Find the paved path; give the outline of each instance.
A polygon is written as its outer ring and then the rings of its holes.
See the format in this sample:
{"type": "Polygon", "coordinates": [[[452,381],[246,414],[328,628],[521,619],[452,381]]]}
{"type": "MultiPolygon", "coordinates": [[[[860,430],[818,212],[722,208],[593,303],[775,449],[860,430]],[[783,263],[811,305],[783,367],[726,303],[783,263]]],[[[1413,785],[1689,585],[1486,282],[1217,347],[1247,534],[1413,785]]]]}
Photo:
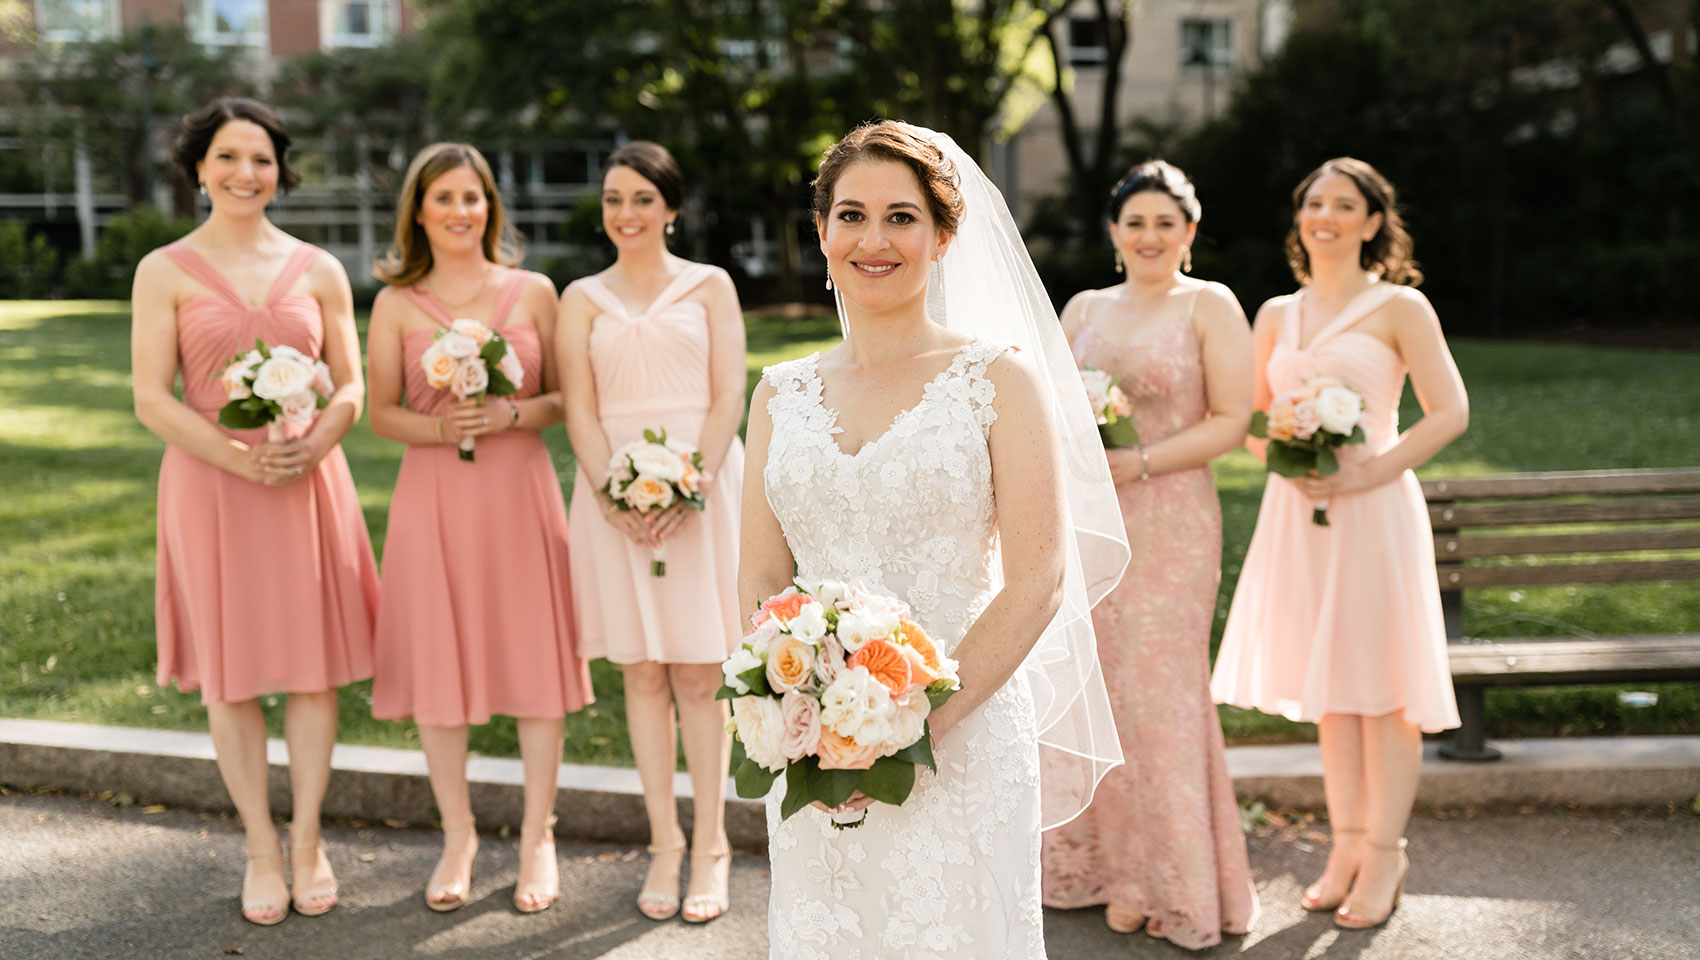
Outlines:
{"type": "MultiPolygon", "coordinates": [[[[257,960],[401,958],[583,960],[712,960],[765,957],[766,858],[741,854],[734,863],[732,913],[705,927],[646,921],[630,906],[645,864],[633,847],[562,843],[564,897],[543,915],[519,916],[510,905],[518,858],[512,841],[485,835],[471,906],[442,916],[424,910],[419,890],[439,851],[435,833],[346,823],[326,828],[329,852],[343,882],[344,903],[324,919],[293,916],[272,929],[249,926],[236,912],[242,848],[235,822],[215,815],[125,807],[77,797],[11,793],[0,798],[0,959],[15,960],[242,957],[257,960]]],[[[1691,814],[1603,816],[1545,813],[1418,819],[1411,827],[1412,872],[1403,907],[1385,929],[1361,933],[1338,932],[1322,917],[1304,914],[1295,903],[1302,883],[1319,870],[1326,851],[1303,826],[1267,830],[1251,840],[1252,860],[1266,908],[1255,932],[1201,956],[1280,960],[1327,957],[1336,960],[1692,960],[1700,957],[1700,818],[1691,814]]],[[[1046,913],[1051,958],[1173,958],[1193,956],[1140,934],[1119,937],[1103,927],[1098,910],[1046,913]]]]}

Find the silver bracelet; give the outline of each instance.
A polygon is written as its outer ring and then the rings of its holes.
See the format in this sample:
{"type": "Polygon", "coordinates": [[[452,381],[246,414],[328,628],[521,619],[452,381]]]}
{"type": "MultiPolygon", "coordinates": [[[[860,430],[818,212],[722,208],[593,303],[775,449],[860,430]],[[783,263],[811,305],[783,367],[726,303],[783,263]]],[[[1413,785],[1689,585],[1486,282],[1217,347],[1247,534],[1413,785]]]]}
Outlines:
{"type": "Polygon", "coordinates": [[[1142,460],[1142,472],[1139,478],[1142,482],[1148,480],[1150,476],[1150,463],[1149,456],[1142,444],[1136,444],[1135,448],[1142,460]]]}

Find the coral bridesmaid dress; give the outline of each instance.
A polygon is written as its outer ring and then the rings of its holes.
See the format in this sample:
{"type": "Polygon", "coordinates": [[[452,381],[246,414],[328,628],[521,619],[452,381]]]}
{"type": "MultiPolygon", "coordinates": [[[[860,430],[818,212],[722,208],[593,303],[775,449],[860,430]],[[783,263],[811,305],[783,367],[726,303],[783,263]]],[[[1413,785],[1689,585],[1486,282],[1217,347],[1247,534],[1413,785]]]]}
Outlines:
{"type": "MultiPolygon", "coordinates": [[[[650,576],[651,550],[638,546],[606,522],[582,469],[576,475],[570,514],[572,551],[580,558],[595,557],[595,562],[574,564],[573,582],[583,654],[616,662],[720,663],[742,636],[736,588],[743,447],[735,436],[715,478],[702,513],[686,522],[680,534],[665,543],[666,577],[650,576]]],[[[588,347],[602,428],[613,450],[640,438],[645,429],[666,428],[669,437],[696,446],[710,403],[710,339],[705,308],[680,299],[711,276],[713,267],[692,263],[641,313],[629,316],[618,297],[594,275],[573,283],[603,311],[593,321],[588,347]]]]}
{"type": "MultiPolygon", "coordinates": [[[[477,438],[474,462],[462,461],[453,445],[410,446],[404,455],[390,509],[383,565],[384,600],[377,621],[373,716],[383,719],[413,718],[417,723],[444,726],[488,723],[492,714],[538,719],[559,717],[592,701],[588,668],[575,643],[566,515],[556,472],[539,431],[514,429],[477,438]]],[[[542,391],[542,346],[535,326],[504,326],[528,275],[514,269],[501,288],[489,325],[511,343],[525,371],[518,399],[536,396],[542,391]]],[[[455,404],[451,392],[430,387],[418,360],[434,338],[432,329],[419,329],[403,336],[406,407],[434,417],[455,404]]],[[[445,328],[455,318],[422,287],[396,288],[445,328]]],[[[507,416],[505,404],[492,402],[492,415],[507,416]]]]}
{"type": "MultiPolygon", "coordinates": [[[[201,690],[203,703],[240,702],[276,692],[320,692],[372,676],[371,633],[379,586],[369,540],[347,463],[338,445],[310,473],[283,487],[256,484],[168,446],[159,476],[156,605],[159,684],[175,678],[181,691],[201,690]]],[[[227,398],[215,375],[258,338],[272,346],[289,345],[316,359],[322,350],[325,328],[317,299],[291,290],[321,251],[301,243],[273,284],[263,305],[250,305],[208,262],[183,242],[163,248],[172,261],[211,291],[181,304],[177,316],[178,360],[183,379],[185,404],[214,424],[227,398]]],[[[264,441],[266,430],[218,430],[250,445],[264,441]]],[[[289,437],[305,434],[307,427],[290,425],[289,437]]]]}
{"type": "MultiPolygon", "coordinates": [[[[1100,658],[1126,761],[1102,780],[1090,807],[1077,819],[1044,835],[1044,901],[1053,907],[1074,908],[1110,903],[1159,920],[1167,939],[1191,950],[1219,944],[1222,932],[1247,933],[1258,908],[1216,711],[1209,694],[1209,643],[1220,575],[1221,515],[1210,468],[1199,467],[1117,487],[1133,557],[1121,583],[1092,611],[1100,658]]],[[[1142,441],[1152,444],[1201,422],[1209,414],[1201,352],[1191,311],[1154,327],[1128,346],[1110,342],[1087,322],[1074,338],[1076,361],[1112,373],[1131,401],[1142,441]]]]}
{"type": "MultiPolygon", "coordinates": [[[[1331,499],[1326,527],[1311,523],[1312,506],[1294,483],[1271,474],[1232,604],[1211,687],[1215,700],[1311,723],[1330,713],[1376,716],[1398,711],[1427,733],[1459,726],[1449,671],[1428,510],[1415,475],[1407,470],[1392,483],[1331,499]]],[[[1334,376],[1364,396],[1367,443],[1340,448],[1341,460],[1363,459],[1392,447],[1399,435],[1398,408],[1407,369],[1398,353],[1379,339],[1351,327],[1395,297],[1416,295],[1407,288],[1376,283],[1356,298],[1306,346],[1300,347],[1299,293],[1284,298],[1280,333],[1266,365],[1270,389],[1276,396],[1318,376],[1334,376]]]]}

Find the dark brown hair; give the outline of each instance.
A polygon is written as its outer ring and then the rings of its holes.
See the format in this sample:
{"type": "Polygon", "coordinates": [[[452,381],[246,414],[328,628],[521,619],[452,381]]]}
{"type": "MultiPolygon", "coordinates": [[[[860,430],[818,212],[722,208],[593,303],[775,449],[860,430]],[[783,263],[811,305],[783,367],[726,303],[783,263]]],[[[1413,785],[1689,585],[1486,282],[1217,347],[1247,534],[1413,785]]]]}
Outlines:
{"type": "Polygon", "coordinates": [[[836,181],[850,165],[864,161],[898,162],[908,166],[918,179],[937,228],[953,235],[964,216],[964,205],[959,188],[958,174],[953,163],[917,128],[905,122],[888,120],[863,124],[852,131],[826,152],[813,185],[813,210],[818,220],[824,222],[830,213],[836,181]]]}
{"type": "Polygon", "coordinates": [[[628,167],[655,185],[668,211],[678,211],[682,205],[684,192],[684,181],[676,160],[666,148],[657,143],[649,141],[632,141],[616,149],[607,159],[606,169],[622,166],[628,167]]]}
{"type": "Polygon", "coordinates": [[[462,143],[436,143],[422,149],[414,158],[407,171],[397,204],[394,238],[391,247],[374,265],[373,276],[391,286],[408,286],[420,282],[433,268],[433,258],[427,236],[417,217],[430,184],[449,171],[463,167],[472,169],[481,181],[488,208],[486,224],[482,237],[483,254],[488,261],[511,267],[521,260],[519,238],[506,216],[500,194],[487,161],[475,147],[462,143]]]}
{"type": "Polygon", "coordinates": [[[1145,192],[1157,192],[1167,195],[1177,203],[1187,223],[1197,223],[1201,220],[1202,209],[1193,184],[1183,171],[1162,159],[1153,159],[1131,168],[1111,191],[1106,218],[1113,223],[1118,221],[1127,201],[1137,194],[1145,192]]]}
{"type": "Polygon", "coordinates": [[[1285,242],[1288,261],[1296,279],[1303,285],[1311,280],[1309,254],[1303,247],[1298,226],[1298,217],[1310,188],[1321,178],[1330,174],[1338,174],[1351,180],[1365,200],[1369,214],[1382,213],[1383,221],[1376,235],[1362,245],[1359,261],[1363,269],[1377,273],[1384,281],[1416,287],[1423,281],[1423,275],[1414,256],[1413,240],[1405,227],[1396,202],[1396,192],[1390,182],[1368,163],[1351,157],[1329,159],[1304,178],[1293,192],[1294,221],[1285,242]]]}
{"type": "Polygon", "coordinates": [[[197,165],[204,159],[218,130],[231,121],[244,120],[254,123],[266,131],[272,143],[278,168],[278,189],[285,193],[299,183],[299,177],[288,163],[286,153],[291,141],[277,113],[267,105],[251,99],[236,97],[220,97],[182,118],[173,149],[174,162],[188,185],[195,186],[199,180],[197,165]]]}

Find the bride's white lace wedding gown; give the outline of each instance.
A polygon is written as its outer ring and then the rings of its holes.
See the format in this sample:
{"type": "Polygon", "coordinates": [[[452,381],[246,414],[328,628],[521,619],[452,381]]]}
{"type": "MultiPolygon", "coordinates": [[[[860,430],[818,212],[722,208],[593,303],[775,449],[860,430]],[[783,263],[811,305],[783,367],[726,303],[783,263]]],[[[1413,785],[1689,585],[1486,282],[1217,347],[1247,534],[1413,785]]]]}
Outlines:
{"type": "MultiPolygon", "coordinates": [[[[771,869],[770,957],[788,960],[945,960],[1037,960],[1044,957],[1040,879],[1040,807],[1038,745],[1033,700],[1021,672],[936,745],[937,774],[922,770],[909,800],[900,807],[874,803],[861,827],[841,830],[813,807],[779,821],[783,777],[768,800],[771,869]]],[[[1007,348],[976,339],[962,348],[947,369],[926,386],[923,399],[852,456],[836,443],[836,414],[822,404],[817,355],[772,366],[764,375],[777,392],[768,404],[772,430],[764,476],[765,491],[803,579],[859,580],[882,587],[906,601],[942,650],[949,653],[1002,585],[987,433],[996,417],[986,366],[1007,348]]]]}

